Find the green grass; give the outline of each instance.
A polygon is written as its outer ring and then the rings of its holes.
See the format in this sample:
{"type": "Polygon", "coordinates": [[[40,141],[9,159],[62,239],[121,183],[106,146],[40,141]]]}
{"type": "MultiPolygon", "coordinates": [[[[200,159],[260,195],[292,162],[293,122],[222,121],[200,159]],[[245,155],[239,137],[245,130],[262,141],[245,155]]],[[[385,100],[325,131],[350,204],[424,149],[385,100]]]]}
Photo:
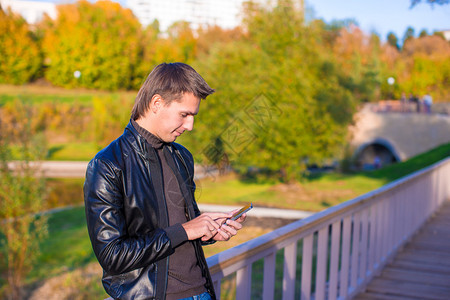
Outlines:
{"type": "Polygon", "coordinates": [[[91,160],[100,149],[96,143],[92,142],[80,142],[74,141],[67,143],[57,143],[49,145],[48,155],[47,160],[63,161],[87,161],[91,160]]]}
{"type": "Polygon", "coordinates": [[[251,201],[255,206],[287,208],[314,211],[319,211],[330,206],[336,205],[378,188],[388,183],[426,167],[438,161],[450,156],[450,144],[446,144],[414,157],[407,161],[391,165],[375,171],[359,172],[349,174],[335,173],[327,173],[311,175],[301,183],[291,186],[268,183],[259,183],[254,180],[241,180],[236,176],[230,176],[222,178],[210,178],[198,181],[196,196],[199,203],[206,203],[227,205],[242,205],[251,201]]]}
{"type": "Polygon", "coordinates": [[[53,213],[49,217],[48,225],[49,231],[49,237],[40,243],[41,253],[27,279],[32,280],[48,278],[86,265],[91,262],[95,262],[96,259],[93,253],[87,231],[84,209],[84,206],[81,206],[53,213]]]}
{"type": "Polygon", "coordinates": [[[112,92],[95,90],[81,89],[67,89],[56,87],[47,86],[29,85],[18,86],[12,85],[0,84],[0,107],[6,103],[19,99],[29,103],[57,102],[58,103],[72,103],[76,102],[90,106],[92,101],[93,97],[100,97],[104,96],[109,97],[113,97],[113,99],[119,99],[121,95],[124,95],[133,99],[137,92],[135,91],[124,91],[112,92]]]}

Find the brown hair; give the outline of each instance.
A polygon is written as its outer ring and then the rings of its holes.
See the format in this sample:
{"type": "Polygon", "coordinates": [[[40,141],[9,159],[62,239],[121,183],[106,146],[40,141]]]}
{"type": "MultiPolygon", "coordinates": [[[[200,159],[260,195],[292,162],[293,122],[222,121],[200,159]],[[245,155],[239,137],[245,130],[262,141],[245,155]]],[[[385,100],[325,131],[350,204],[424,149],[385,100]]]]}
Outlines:
{"type": "Polygon", "coordinates": [[[152,98],[155,94],[159,94],[164,99],[166,106],[174,100],[180,99],[184,93],[188,92],[201,99],[204,99],[215,91],[206,82],[191,66],[183,63],[163,63],[156,66],[149,75],[137,94],[131,115],[132,120],[137,120],[146,113],[149,108],[150,102],[152,98]]]}

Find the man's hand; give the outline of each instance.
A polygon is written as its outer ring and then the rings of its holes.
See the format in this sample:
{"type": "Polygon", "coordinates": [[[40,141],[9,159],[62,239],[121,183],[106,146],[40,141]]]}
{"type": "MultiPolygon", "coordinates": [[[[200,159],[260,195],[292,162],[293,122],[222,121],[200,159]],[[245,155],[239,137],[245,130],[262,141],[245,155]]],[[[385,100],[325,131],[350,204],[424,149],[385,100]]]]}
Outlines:
{"type": "Polygon", "coordinates": [[[231,217],[231,213],[204,213],[199,216],[187,222],[182,224],[182,225],[185,230],[189,240],[194,240],[199,238],[203,241],[206,241],[210,239],[219,234],[225,239],[229,239],[231,236],[220,227],[227,219],[231,217]]]}
{"type": "Polygon", "coordinates": [[[237,210],[234,210],[229,213],[229,217],[223,220],[219,220],[219,221],[222,225],[219,230],[217,234],[213,236],[213,240],[220,241],[225,241],[229,240],[232,236],[236,235],[238,230],[239,230],[243,227],[241,223],[245,221],[246,215],[245,213],[239,218],[236,220],[231,220],[230,217],[235,213],[239,211],[239,209],[235,209],[237,210]]]}

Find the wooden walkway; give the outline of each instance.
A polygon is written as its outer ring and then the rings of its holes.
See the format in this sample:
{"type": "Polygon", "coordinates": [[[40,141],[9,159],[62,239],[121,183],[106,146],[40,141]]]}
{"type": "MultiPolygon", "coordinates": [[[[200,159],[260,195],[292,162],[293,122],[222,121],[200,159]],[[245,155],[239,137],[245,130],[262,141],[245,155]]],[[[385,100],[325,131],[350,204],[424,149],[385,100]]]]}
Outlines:
{"type": "Polygon", "coordinates": [[[391,300],[432,299],[439,299],[450,300],[450,202],[447,202],[419,231],[413,238],[394,258],[392,262],[387,264],[379,276],[376,276],[368,285],[365,292],[359,294],[353,299],[358,300],[371,300],[375,299],[380,300],[387,299],[391,300]]]}

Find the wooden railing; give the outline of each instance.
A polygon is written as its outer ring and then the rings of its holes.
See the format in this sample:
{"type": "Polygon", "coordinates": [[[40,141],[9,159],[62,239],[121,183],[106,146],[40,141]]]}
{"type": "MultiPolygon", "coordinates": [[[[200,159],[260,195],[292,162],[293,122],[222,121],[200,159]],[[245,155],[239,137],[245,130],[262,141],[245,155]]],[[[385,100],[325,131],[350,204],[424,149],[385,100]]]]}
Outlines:
{"type": "Polygon", "coordinates": [[[442,203],[450,198],[450,157],[442,161],[359,197],[328,209],[312,216],[295,222],[233,248],[211,256],[207,260],[214,283],[218,299],[221,294],[221,282],[224,277],[235,274],[235,299],[245,299],[260,298],[252,296],[252,265],[256,262],[262,260],[264,265],[261,291],[257,293],[264,299],[279,299],[275,294],[276,286],[280,286],[282,299],[350,299],[365,287],[372,278],[439,207],[442,203]],[[282,256],[283,262],[282,275],[275,275],[277,254],[282,256]],[[282,282],[276,283],[276,279],[282,277],[282,282]],[[296,278],[296,274],[300,274],[300,278],[296,278]]]}

